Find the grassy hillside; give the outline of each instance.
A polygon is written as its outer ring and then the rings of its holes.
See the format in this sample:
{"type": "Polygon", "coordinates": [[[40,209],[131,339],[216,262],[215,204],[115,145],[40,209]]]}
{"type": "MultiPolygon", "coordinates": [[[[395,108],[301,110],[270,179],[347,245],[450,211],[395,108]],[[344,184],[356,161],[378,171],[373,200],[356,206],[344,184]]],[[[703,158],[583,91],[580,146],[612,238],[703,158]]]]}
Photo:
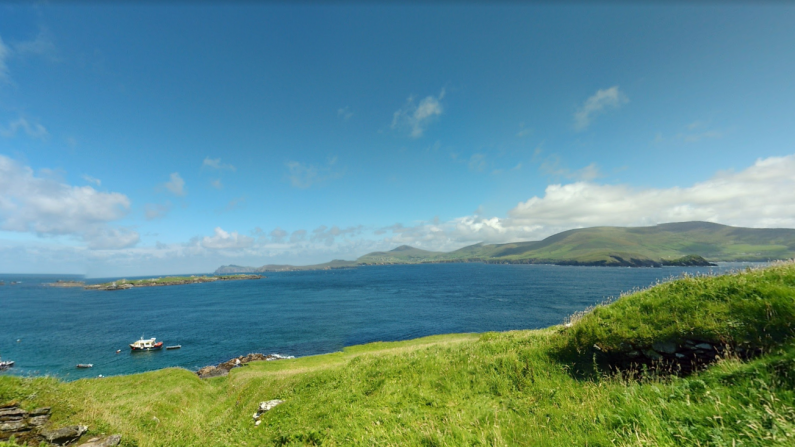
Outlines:
{"type": "Polygon", "coordinates": [[[570,327],[560,326],[542,330],[479,334],[453,334],[393,343],[376,343],[348,348],[343,352],[274,362],[263,362],[232,370],[229,376],[202,380],[187,370],[169,369],[149,373],[63,383],[51,378],[0,377],[0,402],[15,400],[27,408],[50,405],[57,423],[86,423],[93,433],[122,433],[125,446],[328,445],[395,445],[439,446],[448,445],[608,446],[790,446],[795,438],[795,353],[790,322],[795,322],[795,263],[785,263],[763,270],[749,270],[730,276],[688,278],[623,297],[576,319],[570,327]],[[592,343],[608,351],[628,343],[678,342],[695,336],[736,346],[747,341],[764,348],[760,356],[745,361],[726,353],[710,368],[682,378],[647,371],[642,377],[613,373],[609,365],[598,363],[592,343]],[[263,416],[261,426],[255,426],[251,417],[260,401],[282,398],[285,402],[263,416]]]}
{"type": "MultiPolygon", "coordinates": [[[[499,244],[476,244],[448,253],[434,255],[430,252],[421,260],[406,260],[402,262],[426,262],[480,260],[491,262],[524,262],[570,264],[617,265],[632,263],[639,265],[653,263],[658,264],[665,260],[677,259],[690,255],[697,255],[711,261],[765,261],[775,259],[789,259],[795,257],[795,229],[754,229],[733,227],[705,222],[686,222],[665,224],[649,227],[599,227],[571,230],[556,234],[540,241],[499,244]]],[[[360,258],[360,262],[377,254],[371,254],[360,258]]],[[[401,261],[400,256],[392,256],[396,263],[401,261]]],[[[376,253],[381,257],[385,253],[376,253]]]]}
{"type": "Polygon", "coordinates": [[[409,263],[415,263],[432,261],[444,255],[444,253],[423,250],[404,245],[387,252],[373,252],[358,258],[356,262],[360,264],[409,263]]]}

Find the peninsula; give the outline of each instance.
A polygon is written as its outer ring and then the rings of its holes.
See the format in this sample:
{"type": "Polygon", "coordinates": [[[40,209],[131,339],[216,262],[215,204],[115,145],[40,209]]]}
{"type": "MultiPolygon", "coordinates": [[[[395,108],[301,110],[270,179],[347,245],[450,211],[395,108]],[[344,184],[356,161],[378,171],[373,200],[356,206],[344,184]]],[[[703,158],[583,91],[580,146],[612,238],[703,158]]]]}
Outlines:
{"type": "Polygon", "coordinates": [[[123,279],[116,281],[105,283],[85,286],[84,289],[91,290],[121,290],[139,287],[171,286],[176,285],[194,284],[220,281],[243,280],[260,279],[264,277],[260,275],[240,274],[235,275],[213,276],[178,276],[155,278],[132,280],[123,279]]]}
{"type": "Polygon", "coordinates": [[[681,222],[645,227],[596,227],[570,230],[556,234],[539,241],[516,242],[503,244],[475,244],[450,252],[434,252],[404,245],[389,251],[368,253],[354,261],[335,260],[328,263],[307,266],[267,265],[261,267],[223,266],[217,269],[215,274],[348,268],[366,265],[418,264],[431,263],[477,262],[505,264],[538,264],[633,267],[692,266],[707,266],[720,261],[764,261],[792,259],[795,255],[795,229],[762,229],[735,227],[707,222],[681,222]]]}

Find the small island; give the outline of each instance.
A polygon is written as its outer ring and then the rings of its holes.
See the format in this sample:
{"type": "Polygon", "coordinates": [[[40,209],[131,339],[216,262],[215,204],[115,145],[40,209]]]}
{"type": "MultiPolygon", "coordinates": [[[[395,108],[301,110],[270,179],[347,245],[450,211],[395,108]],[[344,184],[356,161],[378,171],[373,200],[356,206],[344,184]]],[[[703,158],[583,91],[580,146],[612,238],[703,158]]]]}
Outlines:
{"type": "Polygon", "coordinates": [[[46,283],[43,285],[50,287],[72,288],[75,287],[84,287],[85,285],[84,281],[66,280],[58,280],[51,283],[46,283]]]}
{"type": "Polygon", "coordinates": [[[139,287],[150,287],[192,284],[205,283],[218,281],[245,280],[262,279],[263,275],[243,274],[237,274],[235,275],[203,276],[177,276],[131,280],[123,279],[111,282],[85,286],[84,289],[91,290],[122,290],[139,287]]]}

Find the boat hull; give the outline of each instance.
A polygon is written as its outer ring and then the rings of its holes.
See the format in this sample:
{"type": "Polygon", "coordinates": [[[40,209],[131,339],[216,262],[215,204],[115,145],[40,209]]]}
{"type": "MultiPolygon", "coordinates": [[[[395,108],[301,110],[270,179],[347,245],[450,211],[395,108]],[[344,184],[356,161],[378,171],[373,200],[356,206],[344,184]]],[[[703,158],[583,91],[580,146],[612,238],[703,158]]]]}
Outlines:
{"type": "Polygon", "coordinates": [[[157,342],[154,346],[148,347],[142,347],[132,346],[131,344],[131,350],[132,352],[153,351],[160,350],[164,347],[162,342],[157,342]]]}

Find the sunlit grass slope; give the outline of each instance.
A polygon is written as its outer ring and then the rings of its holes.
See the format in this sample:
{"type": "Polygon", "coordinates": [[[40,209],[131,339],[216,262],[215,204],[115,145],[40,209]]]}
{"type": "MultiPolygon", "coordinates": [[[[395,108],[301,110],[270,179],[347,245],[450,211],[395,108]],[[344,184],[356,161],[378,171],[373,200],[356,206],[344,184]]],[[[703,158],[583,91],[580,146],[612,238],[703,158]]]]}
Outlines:
{"type": "Polygon", "coordinates": [[[795,437],[795,347],[785,321],[793,321],[792,304],[795,300],[795,265],[789,263],[719,278],[689,278],[624,297],[581,318],[568,329],[561,326],[541,330],[478,334],[453,334],[392,343],[378,343],[348,348],[342,352],[297,359],[255,363],[232,370],[229,376],[202,381],[185,369],[168,369],[149,373],[65,383],[52,379],[0,378],[0,401],[16,400],[27,408],[49,405],[58,423],[86,423],[93,433],[121,433],[126,446],[327,445],[451,446],[470,445],[591,446],[635,445],[791,446],[795,437]],[[615,375],[589,361],[592,353],[584,350],[581,358],[568,361],[560,354],[574,343],[620,343],[639,337],[653,341],[674,338],[682,331],[696,331],[726,342],[751,339],[765,340],[766,354],[747,362],[728,357],[703,371],[684,378],[647,374],[640,380],[626,374],[615,375]],[[260,401],[282,398],[285,402],[263,415],[261,426],[255,426],[251,417],[260,401]]]}

